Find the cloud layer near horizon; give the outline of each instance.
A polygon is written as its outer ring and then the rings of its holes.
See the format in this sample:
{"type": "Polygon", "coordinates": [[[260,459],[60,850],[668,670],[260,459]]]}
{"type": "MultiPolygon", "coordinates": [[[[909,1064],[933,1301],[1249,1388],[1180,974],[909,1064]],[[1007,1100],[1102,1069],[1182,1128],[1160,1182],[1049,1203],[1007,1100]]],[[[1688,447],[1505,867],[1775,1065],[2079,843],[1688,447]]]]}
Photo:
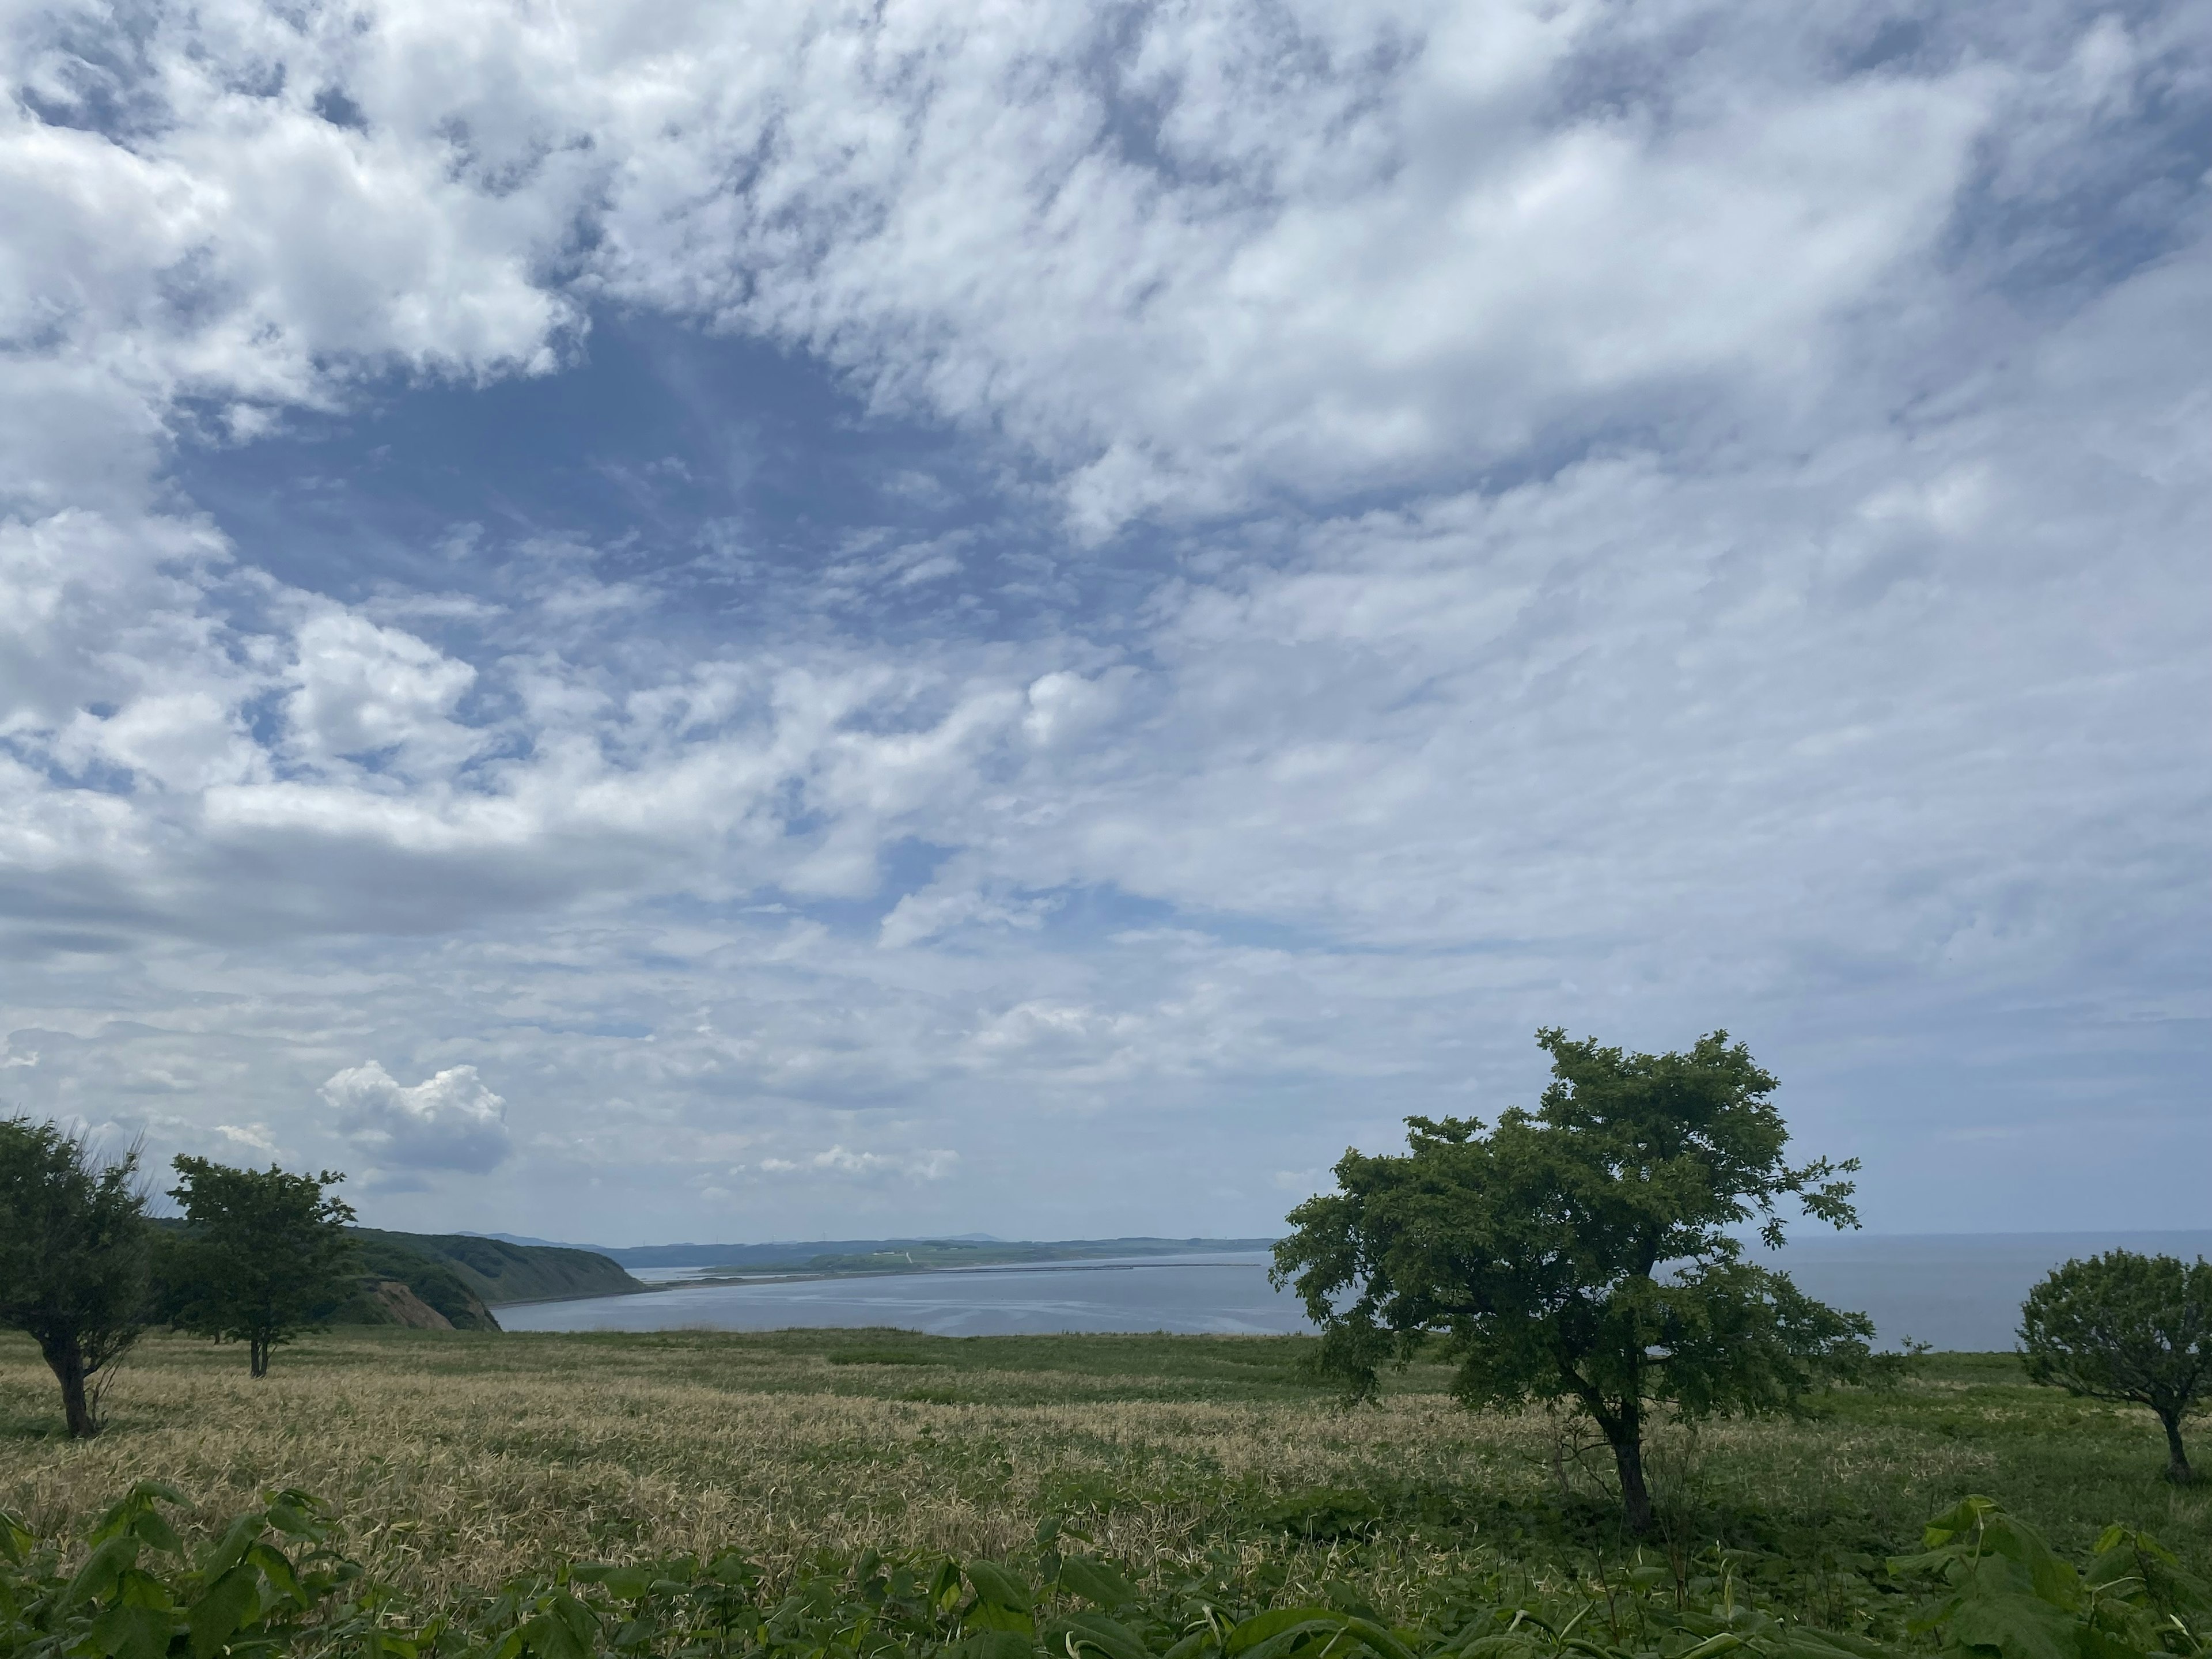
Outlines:
{"type": "Polygon", "coordinates": [[[362,1166],[380,1219],[628,1238],[894,1230],[1254,1231],[1407,1110],[1489,1109],[1533,1093],[1537,1024],[1668,1047],[1725,1024],[1780,1073],[1807,1142],[1869,1157],[1869,1216],[1891,1227],[2185,1222],[2205,1151],[2207,560],[2212,522],[2207,32],[2200,9],[1114,6],[1078,8],[386,5],[281,11],[230,0],[122,25],[95,6],[19,8],[9,22],[0,188],[11,210],[0,404],[0,865],[9,1099],[190,1148],[362,1166]],[[538,447],[485,511],[441,507],[392,459],[436,410],[538,447]],[[650,336],[682,444],[631,453],[646,404],[596,410],[560,455],[545,409],[650,336]],[[313,533],[360,505],[412,515],[368,553],[313,533]],[[833,459],[860,480],[800,511],[787,481],[833,459]],[[760,433],[807,398],[830,411],[801,447],[760,433]],[[620,507],[557,507],[580,468],[620,507]]]}

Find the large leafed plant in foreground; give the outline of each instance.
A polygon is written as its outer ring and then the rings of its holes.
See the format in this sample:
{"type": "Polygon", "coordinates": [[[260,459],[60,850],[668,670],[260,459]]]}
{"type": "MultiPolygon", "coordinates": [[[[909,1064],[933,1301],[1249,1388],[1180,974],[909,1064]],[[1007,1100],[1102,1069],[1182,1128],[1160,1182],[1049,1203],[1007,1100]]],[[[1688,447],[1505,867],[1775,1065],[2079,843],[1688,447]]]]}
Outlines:
{"type": "Polygon", "coordinates": [[[1322,1334],[1321,1361],[1358,1398],[1374,1395],[1380,1367],[1440,1338],[1460,1364],[1455,1391],[1469,1406],[1559,1402],[1586,1415],[1612,1449],[1627,1525],[1640,1534],[1653,1524],[1642,1448],[1651,1407],[1662,1403],[1687,1418],[1787,1408],[1827,1372],[1852,1372],[1868,1361],[1871,1322],[1803,1296],[1784,1274],[1747,1261],[1731,1230],[1756,1220],[1771,1246],[1783,1239],[1778,1202],[1793,1198],[1812,1218],[1855,1227],[1850,1163],[1790,1164],[1774,1079],[1722,1031],[1701,1038],[1686,1053],[1630,1054],[1550,1029],[1538,1034],[1553,1074],[1535,1110],[1508,1109],[1491,1128],[1474,1118],[1409,1119],[1409,1150],[1377,1157],[1348,1151],[1334,1169],[1339,1188],[1291,1212],[1292,1233],[1275,1248],[1275,1279],[1293,1282],[1322,1334]]]}
{"type": "Polygon", "coordinates": [[[737,1553],[601,1564],[569,1563],[427,1607],[411,1607],[344,1553],[338,1522],[300,1492],[275,1492],[216,1532],[187,1537],[163,1514],[182,1494],[146,1481],[101,1516],[81,1546],[65,1547],[0,1510],[0,1659],[1905,1659],[1915,1653],[1946,1659],[2204,1659],[2202,1630],[2212,1598],[2153,1538],[2118,1526],[2107,1530],[2086,1574],[2055,1555],[2038,1534],[1985,1498],[1969,1498],[1926,1528],[1926,1553],[1888,1564],[1897,1601],[1915,1612],[1884,1617],[1885,1638],[1818,1626],[1761,1601],[1765,1574],[1741,1552],[1711,1548],[1675,1574],[1647,1562],[1621,1579],[1478,1571],[1446,1574],[1395,1620],[1333,1589],[1328,1601],[1280,1600],[1166,1559],[1148,1578],[1084,1551],[1079,1536],[1042,1528],[1036,1549],[1000,1560],[816,1553],[779,1583],[737,1553]]]}

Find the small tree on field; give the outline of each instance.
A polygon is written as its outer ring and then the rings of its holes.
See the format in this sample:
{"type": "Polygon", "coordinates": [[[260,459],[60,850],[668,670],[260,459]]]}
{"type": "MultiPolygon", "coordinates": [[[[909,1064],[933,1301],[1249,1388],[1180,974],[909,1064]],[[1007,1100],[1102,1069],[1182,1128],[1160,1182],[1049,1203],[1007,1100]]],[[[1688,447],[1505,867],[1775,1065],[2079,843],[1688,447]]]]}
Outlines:
{"type": "Polygon", "coordinates": [[[291,1175],[273,1165],[266,1171],[238,1169],[182,1155],[173,1161],[181,1182],[171,1193],[184,1212],[185,1228],[161,1253],[162,1302],[166,1318],[181,1328],[248,1346],[250,1376],[265,1376],[272,1348],[304,1330],[321,1326],[356,1287],[356,1248],[343,1231],[356,1212],[325,1189],[343,1181],[343,1174],[291,1175]]]}
{"type": "Polygon", "coordinates": [[[2027,1375],[2036,1382],[2063,1388],[2076,1395],[2149,1407],[2165,1428],[2169,1452],[2168,1479],[2183,1484],[2192,1478],[2180,1431],[2184,1417],[2212,1405],[2212,1263],[2118,1250],[2059,1266],[2032,1290],[2023,1306],[2019,1334],[2027,1375]]]}
{"type": "Polygon", "coordinates": [[[1871,1322],[1804,1297],[1784,1274],[1745,1262],[1728,1228],[1760,1218],[1770,1246],[1783,1239],[1776,1200],[1793,1195],[1809,1216],[1840,1227],[1856,1225],[1847,1176],[1856,1163],[1787,1164],[1784,1122],[1768,1097],[1778,1085],[1722,1031],[1700,1039],[1687,1054],[1626,1054],[1550,1029],[1537,1035],[1553,1060],[1553,1079],[1535,1111],[1506,1110],[1492,1130],[1475,1119],[1411,1117],[1408,1152],[1376,1158],[1349,1151],[1334,1168],[1339,1191],[1307,1200],[1287,1218],[1296,1231],[1275,1247],[1274,1280],[1294,1282],[1322,1337],[1319,1361],[1358,1399],[1374,1395],[1381,1363],[1407,1360],[1425,1340],[1440,1336],[1460,1366],[1455,1393],[1468,1406],[1561,1401],[1591,1420],[1612,1449],[1629,1529],[1647,1532],[1654,1521],[1642,1455],[1648,1407],[1663,1401],[1686,1417],[1762,1411],[1794,1405],[1825,1370],[1854,1371],[1868,1360],[1871,1322]]]}
{"type": "Polygon", "coordinates": [[[36,1341],[61,1388],[68,1434],[87,1438],[100,1430],[100,1390],[112,1365],[137,1339],[143,1328],[148,1273],[148,1231],[144,1218],[146,1195],[137,1178],[137,1147],[106,1159],[82,1136],[19,1116],[0,1121],[0,1327],[23,1330],[36,1341]]]}

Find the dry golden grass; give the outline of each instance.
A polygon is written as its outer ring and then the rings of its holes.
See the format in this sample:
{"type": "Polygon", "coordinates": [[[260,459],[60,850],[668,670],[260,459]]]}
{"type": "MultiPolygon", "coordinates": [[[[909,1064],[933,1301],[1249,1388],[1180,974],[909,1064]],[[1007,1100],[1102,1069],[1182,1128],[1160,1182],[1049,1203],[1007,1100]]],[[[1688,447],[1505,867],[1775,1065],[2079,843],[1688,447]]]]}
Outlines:
{"type": "MultiPolygon", "coordinates": [[[[1378,1412],[1346,1419],[1312,1401],[1060,1400],[952,1404],[850,1392],[854,1376],[814,1357],[741,1358],[727,1375],[654,1376],[652,1364],[601,1349],[592,1364],[532,1368],[478,1348],[482,1369],[420,1362],[452,1357],[381,1334],[319,1338],[255,1382],[230,1355],[173,1339],[149,1339],[108,1393],[109,1431],[89,1443],[21,1431],[0,1440],[0,1499],[44,1533],[71,1533],[137,1478],[159,1478],[186,1493],[196,1524],[212,1527],[264,1488],[299,1486],[344,1514],[355,1547],[380,1574],[420,1594],[486,1583],[559,1559],[738,1550],[772,1567],[816,1550],[906,1547],[998,1557],[1029,1542],[1042,1513],[1074,1503],[1104,1508],[1095,1522],[1101,1546],[1140,1565],[1189,1550],[1206,1533],[1221,1488],[1355,1484],[1381,1460],[1425,1466],[1443,1444],[1473,1450],[1468,1416],[1436,1395],[1399,1396],[1378,1412]]],[[[52,1383],[27,1346],[0,1346],[0,1390],[34,1406],[52,1383]]],[[[1487,1423],[1477,1455],[1541,1463],[1540,1425],[1487,1423]]],[[[1049,1394],[1066,1380],[965,1371],[964,1387],[1049,1394]]],[[[884,1380],[910,1392],[933,1373],[903,1367],[884,1380]]]]}
{"type": "MultiPolygon", "coordinates": [[[[1297,1581],[1346,1571],[1384,1596],[1495,1545],[1529,1557],[1592,1534],[1589,1517],[1561,1523],[1552,1425],[1542,1415],[1469,1414],[1449,1401],[1440,1374],[1414,1373],[1376,1408],[1346,1415],[1233,1346],[1176,1347],[1070,1339],[932,1348],[946,1364],[873,1355],[850,1334],[603,1339],[391,1332],[325,1334],[280,1352],[270,1377],[252,1381],[239,1352],[177,1338],[149,1338],[109,1390],[110,1431],[86,1444],[58,1437],[51,1379],[27,1342],[0,1338],[0,1502],[47,1534],[70,1534],[136,1479],[158,1477],[187,1494],[194,1524],[211,1528],[267,1488],[298,1486],[343,1514],[353,1548],[386,1580],[428,1599],[569,1559],[738,1551],[775,1571],[818,1551],[907,1548],[1000,1558],[1024,1547],[1044,1515],[1077,1516],[1103,1548],[1144,1570],[1228,1549],[1249,1566],[1272,1559],[1297,1581]],[[1398,1524],[1350,1566],[1267,1520],[1270,1503],[1326,1488],[1445,1494],[1454,1517],[1443,1528],[1398,1524]]],[[[1853,1396],[1825,1421],[1711,1425],[1699,1436],[1695,1466],[1705,1512],[1780,1536],[1904,1547],[1918,1522],[1968,1491],[1988,1491],[2069,1540],[2113,1518],[2132,1518],[2201,1556],[2207,1527],[2204,1501],[2121,1473],[2097,1489],[2051,1459],[2056,1396],[2007,1383],[1977,1395],[1936,1378],[1898,1397],[1853,1396]]],[[[2079,1412],[2066,1422],[2129,1448],[2132,1425],[2079,1412]]]]}

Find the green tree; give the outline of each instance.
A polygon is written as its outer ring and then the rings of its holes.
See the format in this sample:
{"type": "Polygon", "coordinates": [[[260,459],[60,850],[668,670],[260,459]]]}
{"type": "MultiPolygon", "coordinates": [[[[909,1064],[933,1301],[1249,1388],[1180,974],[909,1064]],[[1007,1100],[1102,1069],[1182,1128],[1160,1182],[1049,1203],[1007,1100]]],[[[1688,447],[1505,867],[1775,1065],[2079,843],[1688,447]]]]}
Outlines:
{"type": "Polygon", "coordinates": [[[0,1327],[21,1330],[33,1338],[60,1385],[68,1434],[86,1438],[99,1432],[100,1386],[143,1329],[148,1272],[147,1196],[137,1177],[138,1148],[133,1145],[114,1158],[105,1158],[85,1136],[20,1116],[0,1121],[0,1327]]]}
{"type": "Polygon", "coordinates": [[[1335,1167],[1338,1190],[1299,1205],[1274,1253],[1274,1281],[1292,1281],[1322,1334],[1318,1358],[1356,1399],[1373,1397],[1382,1363],[1405,1363],[1425,1340],[1440,1339],[1459,1367],[1455,1392],[1468,1406],[1560,1402],[1588,1417],[1612,1449],[1629,1528],[1647,1532],[1654,1519],[1642,1462],[1649,1407],[1662,1401],[1689,1418],[1792,1407],[1826,1371],[1854,1373],[1868,1361],[1871,1322],[1803,1296],[1784,1274],[1746,1261],[1729,1230],[1756,1218],[1769,1245],[1783,1241],[1777,1200],[1793,1196],[1812,1218],[1853,1227],[1851,1163],[1786,1164],[1786,1129],[1770,1098],[1778,1083],[1722,1031],[1701,1038],[1687,1054],[1632,1054],[1547,1029],[1536,1039],[1552,1058],[1553,1078],[1534,1112],[1510,1109],[1490,1130],[1476,1119],[1411,1117],[1407,1153],[1372,1157],[1349,1150],[1335,1167]]]}
{"type": "Polygon", "coordinates": [[[2191,1265],[2172,1255],[2147,1256],[2119,1249],[2092,1258],[2066,1261],[2033,1289],[2024,1303],[2019,1335],[2027,1374],[2035,1382],[2063,1388],[2075,1395],[2148,1407],[2159,1419],[2168,1441],[2168,1479],[2184,1484],[2192,1478],[2180,1431],[2184,1419],[2212,1401],[2212,1265],[2201,1257],[2191,1265]]]}
{"type": "Polygon", "coordinates": [[[161,1263],[163,1311],[169,1322],[185,1330],[248,1345],[250,1375],[265,1376],[271,1350],[305,1329],[320,1328],[358,1286],[355,1244],[343,1230],[356,1217],[351,1207],[325,1191],[344,1178],[327,1170],[316,1176],[289,1174],[273,1164],[266,1172],[239,1169],[182,1155],[173,1161],[181,1181],[170,1193],[184,1211],[185,1232],[167,1243],[161,1263]]]}

